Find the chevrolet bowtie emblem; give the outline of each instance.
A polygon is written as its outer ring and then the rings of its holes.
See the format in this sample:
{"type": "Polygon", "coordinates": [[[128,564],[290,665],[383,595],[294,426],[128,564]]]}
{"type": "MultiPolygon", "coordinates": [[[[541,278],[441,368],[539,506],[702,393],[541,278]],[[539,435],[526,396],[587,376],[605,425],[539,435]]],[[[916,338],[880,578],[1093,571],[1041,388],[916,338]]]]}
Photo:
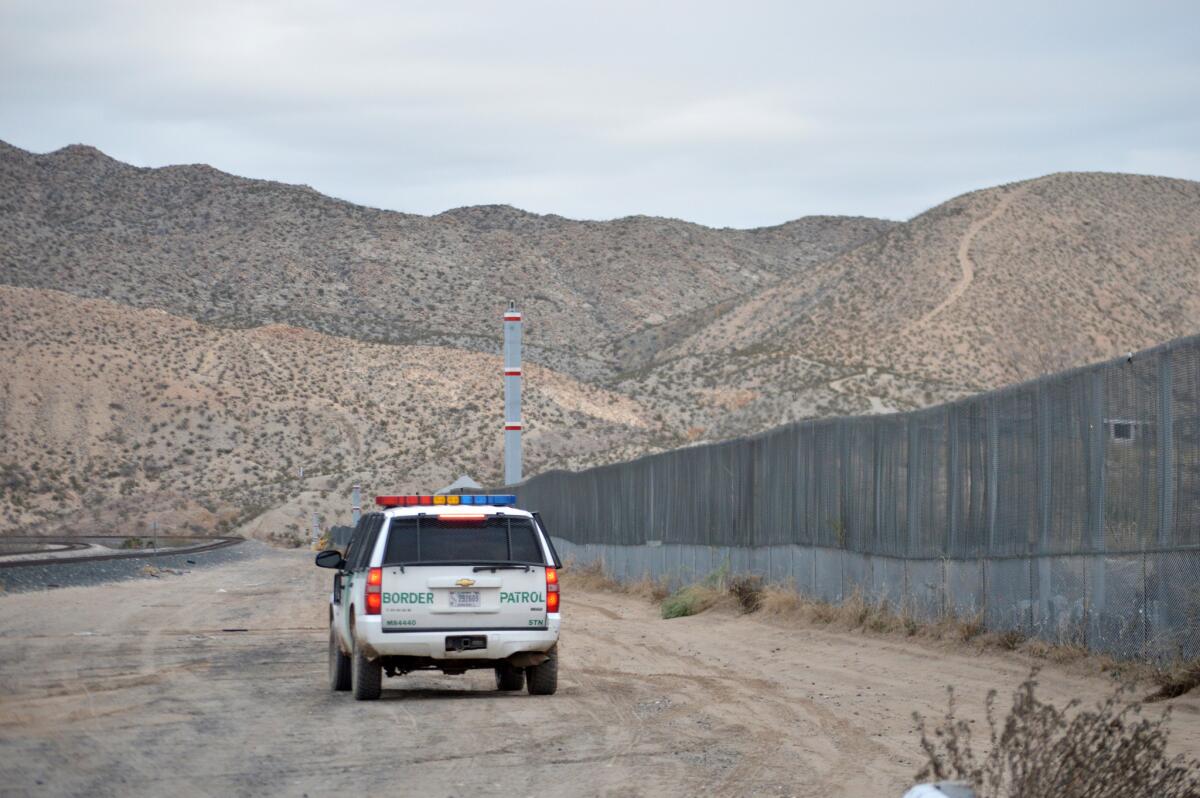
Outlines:
{"type": "Polygon", "coordinates": [[[469,587],[475,585],[475,580],[468,578],[459,578],[455,584],[460,587],[469,587]]]}

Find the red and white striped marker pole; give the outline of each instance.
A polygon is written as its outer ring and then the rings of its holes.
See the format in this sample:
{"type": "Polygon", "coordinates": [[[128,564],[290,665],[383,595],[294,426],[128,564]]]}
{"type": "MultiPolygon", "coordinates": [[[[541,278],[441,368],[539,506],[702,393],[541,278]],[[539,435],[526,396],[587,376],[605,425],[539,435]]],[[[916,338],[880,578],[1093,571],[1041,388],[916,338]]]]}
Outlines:
{"type": "Polygon", "coordinates": [[[522,431],[521,408],[521,369],[522,315],[516,308],[515,303],[511,302],[504,314],[504,387],[505,419],[504,432],[504,477],[506,485],[514,485],[522,481],[522,462],[521,439],[522,431]]]}

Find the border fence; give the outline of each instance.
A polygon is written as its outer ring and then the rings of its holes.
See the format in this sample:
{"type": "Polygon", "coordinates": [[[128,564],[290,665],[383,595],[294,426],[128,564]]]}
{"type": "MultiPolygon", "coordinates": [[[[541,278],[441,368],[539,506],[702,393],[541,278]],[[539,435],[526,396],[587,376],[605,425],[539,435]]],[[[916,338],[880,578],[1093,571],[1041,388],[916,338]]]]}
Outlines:
{"type": "Polygon", "coordinates": [[[678,586],[722,567],[792,586],[807,596],[837,602],[855,593],[929,620],[948,615],[979,617],[992,630],[1014,630],[1054,642],[1069,642],[1124,658],[1200,658],[1200,336],[1191,336],[1122,358],[922,410],[896,414],[802,421],[747,438],[680,449],[579,472],[549,471],[516,486],[520,505],[539,510],[562,549],[582,562],[600,559],[617,578],[662,577],[678,586]]]}

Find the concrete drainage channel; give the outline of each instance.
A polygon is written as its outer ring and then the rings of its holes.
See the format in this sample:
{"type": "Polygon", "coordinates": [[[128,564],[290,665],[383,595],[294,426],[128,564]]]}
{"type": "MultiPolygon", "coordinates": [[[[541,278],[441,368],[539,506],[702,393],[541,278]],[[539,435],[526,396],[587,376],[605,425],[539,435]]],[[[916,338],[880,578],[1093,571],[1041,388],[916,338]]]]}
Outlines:
{"type": "Polygon", "coordinates": [[[141,578],[164,578],[198,568],[223,564],[260,555],[263,546],[237,537],[205,538],[159,538],[157,549],[149,550],[142,548],[125,550],[105,545],[114,542],[119,546],[120,538],[81,536],[69,538],[0,538],[0,592],[18,592],[97,584],[118,580],[141,578]]]}

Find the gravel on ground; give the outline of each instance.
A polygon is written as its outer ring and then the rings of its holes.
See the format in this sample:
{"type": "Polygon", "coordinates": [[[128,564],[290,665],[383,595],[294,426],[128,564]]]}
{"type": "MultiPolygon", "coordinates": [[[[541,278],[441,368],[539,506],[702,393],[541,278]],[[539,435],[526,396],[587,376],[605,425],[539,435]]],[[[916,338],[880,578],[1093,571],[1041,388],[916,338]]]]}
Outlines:
{"type": "MultiPolygon", "coordinates": [[[[0,596],[0,791],[8,795],[153,796],[383,794],[431,795],[639,795],[900,796],[921,760],[910,713],[941,714],[949,684],[958,691],[960,714],[982,730],[984,697],[991,687],[1006,695],[1027,676],[1030,660],[1017,654],[932,649],[920,642],[714,611],[662,621],[655,606],[635,596],[565,586],[559,693],[548,698],[497,692],[491,671],[451,677],[426,672],[385,680],[382,700],[364,703],[328,690],[326,652],[330,572],[313,567],[311,553],[245,545],[222,551],[229,561],[167,578],[134,578],[106,584],[0,596]]],[[[1044,698],[1093,701],[1109,694],[1110,682],[1049,664],[1040,677],[1044,698]]],[[[1177,751],[1200,751],[1200,696],[1189,695],[1153,707],[1174,706],[1172,747],[1177,751]]]]}

